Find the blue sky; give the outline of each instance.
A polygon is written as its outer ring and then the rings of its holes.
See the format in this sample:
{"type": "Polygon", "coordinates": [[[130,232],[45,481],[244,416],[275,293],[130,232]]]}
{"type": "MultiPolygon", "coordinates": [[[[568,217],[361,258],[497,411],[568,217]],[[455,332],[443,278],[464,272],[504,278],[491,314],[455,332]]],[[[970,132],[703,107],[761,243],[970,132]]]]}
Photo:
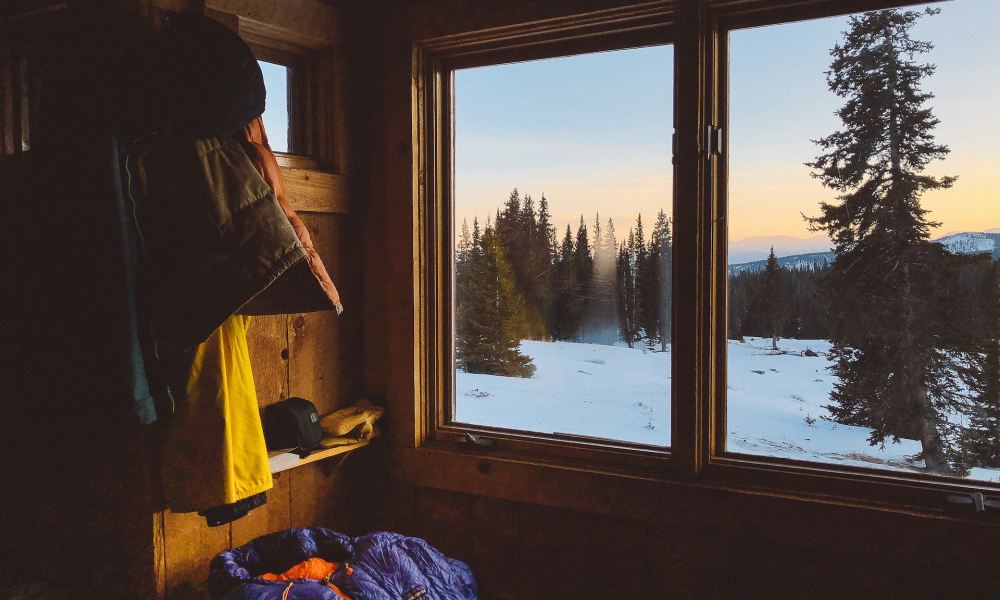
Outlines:
{"type": "Polygon", "coordinates": [[[283,66],[258,60],[263,74],[266,93],[266,107],[263,116],[264,128],[268,135],[270,147],[277,152],[288,152],[288,108],[287,104],[288,68],[283,66]]]}
{"type": "MultiPolygon", "coordinates": [[[[455,74],[456,168],[456,215],[459,220],[493,213],[515,186],[537,199],[545,192],[559,227],[576,222],[582,212],[589,224],[600,209],[603,221],[613,216],[621,240],[640,210],[648,222],[661,207],[670,213],[671,195],[670,141],[672,132],[672,48],[655,47],[462,70],[455,74]]],[[[847,25],[844,17],[733,32],[730,39],[731,95],[730,149],[731,184],[730,239],[762,235],[810,236],[800,214],[816,214],[819,201],[834,198],[812,178],[804,164],[819,152],[809,140],[827,135],[840,125],[833,113],[841,102],[826,88],[825,73],[830,62],[829,51],[847,25]]],[[[930,103],[940,121],[936,138],[953,149],[944,163],[931,165],[930,173],[959,175],[955,188],[926,195],[924,204],[943,225],[938,232],[1000,228],[1000,186],[992,176],[1000,162],[1000,121],[995,114],[1000,102],[1000,37],[982,27],[983,23],[1000,23],[1000,0],[959,0],[939,4],[942,14],[921,20],[911,34],[937,46],[925,59],[939,66],[925,87],[937,95],[930,103]]]]}

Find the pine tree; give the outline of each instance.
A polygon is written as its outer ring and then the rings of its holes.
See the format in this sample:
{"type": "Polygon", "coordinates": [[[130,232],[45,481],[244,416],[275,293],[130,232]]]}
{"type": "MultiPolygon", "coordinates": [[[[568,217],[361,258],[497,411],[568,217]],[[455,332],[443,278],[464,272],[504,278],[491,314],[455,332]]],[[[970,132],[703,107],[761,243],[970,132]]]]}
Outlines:
{"type": "Polygon", "coordinates": [[[568,223],[555,266],[555,279],[554,326],[553,337],[560,340],[573,340],[578,330],[579,295],[576,279],[575,250],[573,237],[568,223]]]}
{"type": "Polygon", "coordinates": [[[949,148],[935,143],[932,132],[938,121],[924,104],[934,96],[921,90],[920,81],[934,72],[934,65],[917,63],[914,58],[931,50],[931,44],[910,38],[909,30],[920,17],[940,12],[931,8],[922,12],[882,10],[851,17],[843,42],[832,49],[833,60],[827,79],[830,89],[846,101],[838,113],[844,128],[815,142],[825,151],[809,165],[825,186],[841,193],[836,203],[821,203],[821,216],[810,220],[813,229],[826,231],[834,242],[835,260],[822,288],[830,304],[833,370],[840,380],[831,395],[831,415],[839,422],[870,427],[872,445],[903,437],[919,439],[927,470],[949,473],[946,411],[957,407],[956,387],[950,375],[954,367],[948,355],[933,346],[941,327],[933,284],[942,269],[942,253],[928,244],[930,228],[938,224],[928,221],[919,199],[925,191],[950,187],[955,178],[926,176],[923,172],[930,161],[946,157],[949,148]]]}
{"type": "Polygon", "coordinates": [[[657,298],[655,305],[652,307],[655,313],[655,326],[658,332],[661,351],[666,351],[671,338],[672,286],[672,243],[669,220],[662,208],[658,213],[652,236],[650,247],[650,254],[653,265],[653,272],[650,276],[652,281],[651,286],[655,285],[657,298]]]}
{"type": "Polygon", "coordinates": [[[474,247],[465,263],[466,281],[464,288],[456,290],[460,295],[456,318],[456,355],[458,364],[469,373],[481,373],[505,376],[529,377],[536,371],[531,359],[520,352],[520,337],[517,333],[524,328],[525,308],[516,289],[513,270],[501,244],[498,232],[488,225],[480,238],[478,234],[478,222],[474,222],[474,247]]]}
{"type": "Polygon", "coordinates": [[[618,250],[616,264],[616,274],[618,302],[619,334],[621,339],[626,342],[629,348],[633,348],[640,334],[637,318],[639,310],[636,281],[636,237],[633,231],[630,231],[627,241],[622,243],[618,250]]]}
{"type": "Polygon", "coordinates": [[[648,324],[644,318],[647,313],[647,306],[657,300],[653,295],[653,290],[647,289],[646,285],[647,281],[649,254],[645,239],[645,234],[640,213],[636,221],[634,236],[630,238],[633,244],[632,253],[634,260],[635,298],[635,319],[637,328],[637,339],[643,337],[649,339],[657,334],[649,331],[646,327],[648,324]]]}
{"type": "Polygon", "coordinates": [[[768,334],[772,341],[772,350],[778,350],[777,342],[782,333],[782,328],[785,318],[787,307],[787,298],[783,273],[783,269],[779,266],[772,246],[770,251],[764,273],[764,279],[762,291],[763,295],[763,303],[768,334]]]}
{"type": "Polygon", "coordinates": [[[585,339],[586,333],[584,329],[586,318],[589,313],[594,267],[594,263],[589,241],[588,230],[582,215],[581,215],[576,236],[574,258],[574,267],[578,300],[575,317],[577,330],[574,338],[581,340],[585,339]]]}
{"type": "Polygon", "coordinates": [[[964,466],[971,467],[980,466],[990,468],[1000,468],[1000,263],[991,260],[977,297],[978,305],[971,313],[983,316],[982,323],[976,323],[976,342],[974,351],[969,354],[970,361],[968,383],[973,395],[973,401],[970,408],[971,413],[967,430],[963,433],[962,454],[964,466]]]}
{"type": "Polygon", "coordinates": [[[468,232],[467,225],[463,229],[459,253],[456,260],[455,289],[456,300],[455,319],[456,366],[468,372],[470,361],[474,368],[483,361],[481,357],[485,352],[485,345],[488,337],[486,324],[481,320],[481,314],[488,301],[485,290],[481,283],[484,262],[478,218],[475,217],[471,236],[467,245],[464,240],[468,232]]]}
{"type": "Polygon", "coordinates": [[[551,216],[547,199],[543,193],[539,203],[537,222],[535,228],[535,235],[532,240],[530,276],[535,293],[535,302],[542,319],[546,326],[548,337],[554,337],[555,328],[553,310],[555,296],[553,271],[556,263],[556,255],[555,230],[551,223],[551,216]]]}

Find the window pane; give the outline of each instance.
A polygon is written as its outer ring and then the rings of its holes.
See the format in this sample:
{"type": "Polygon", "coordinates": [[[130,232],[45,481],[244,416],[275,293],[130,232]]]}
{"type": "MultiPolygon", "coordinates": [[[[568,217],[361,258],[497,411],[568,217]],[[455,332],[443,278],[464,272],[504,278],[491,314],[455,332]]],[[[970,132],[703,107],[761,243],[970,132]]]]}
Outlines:
{"type": "Polygon", "coordinates": [[[266,93],[266,106],[263,116],[264,126],[268,136],[268,140],[272,150],[278,152],[289,152],[288,74],[289,68],[285,66],[262,61],[258,61],[263,74],[266,93]]]}
{"type": "Polygon", "coordinates": [[[730,121],[728,379],[728,451],[904,472],[1000,481],[1000,358],[998,294],[1000,287],[1000,186],[997,182],[1000,82],[990,75],[1000,68],[1000,41],[979,25],[1000,18],[1000,5],[990,0],[960,0],[927,7],[919,6],[730,33],[730,121]]]}
{"type": "Polygon", "coordinates": [[[597,437],[657,446],[670,445],[670,291],[672,171],[670,149],[672,125],[672,48],[661,46],[459,70],[454,73],[455,359],[455,421],[542,433],[597,437]]]}

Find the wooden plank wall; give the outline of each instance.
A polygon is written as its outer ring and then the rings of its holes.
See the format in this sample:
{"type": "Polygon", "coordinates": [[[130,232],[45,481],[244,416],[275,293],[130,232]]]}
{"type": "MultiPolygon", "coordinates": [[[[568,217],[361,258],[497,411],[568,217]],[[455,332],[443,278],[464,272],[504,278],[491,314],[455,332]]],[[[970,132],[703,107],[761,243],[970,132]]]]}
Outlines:
{"type": "Polygon", "coordinates": [[[996,597],[1000,591],[1000,573],[992,562],[1000,536],[978,525],[875,510],[864,510],[771,498],[695,493],[655,523],[456,493],[393,482],[387,485],[374,526],[424,537],[444,553],[468,562],[476,575],[481,599],[550,600],[568,598],[619,598],[659,600],[666,598],[807,598],[811,599],[996,597]]]}
{"type": "MultiPolygon", "coordinates": [[[[316,87],[311,93],[309,121],[316,134],[310,156],[326,175],[309,172],[309,181],[293,181],[286,188],[291,203],[302,211],[323,211],[300,213],[343,299],[345,311],[341,317],[329,312],[258,317],[253,320],[248,337],[258,397],[262,408],[293,395],[311,399],[322,414],[354,402],[361,395],[362,315],[361,273],[358,186],[353,182],[358,178],[360,159],[353,156],[359,146],[347,117],[356,111],[358,99],[344,92],[351,88],[350,44],[345,42],[313,54],[308,67],[316,87]],[[324,192],[324,202],[291,196],[302,190],[324,192]]],[[[277,475],[266,505],[228,526],[209,529],[198,515],[162,512],[165,598],[178,600],[204,597],[209,560],[220,550],[245,543],[258,536],[291,527],[325,526],[356,535],[368,530],[366,475],[372,468],[371,448],[307,465],[277,475]]],[[[286,171],[294,179],[306,171],[293,169],[286,171]]]]}

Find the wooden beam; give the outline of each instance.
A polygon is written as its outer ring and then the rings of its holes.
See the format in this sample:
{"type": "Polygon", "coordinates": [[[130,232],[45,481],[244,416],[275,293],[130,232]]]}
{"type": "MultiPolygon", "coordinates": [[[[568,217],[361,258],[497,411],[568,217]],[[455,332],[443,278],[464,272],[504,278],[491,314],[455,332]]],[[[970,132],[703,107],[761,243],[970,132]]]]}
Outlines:
{"type": "Polygon", "coordinates": [[[286,199],[295,210],[302,212],[335,213],[345,214],[350,212],[350,189],[348,177],[314,170],[290,168],[281,168],[284,179],[286,199]]]}
{"type": "Polygon", "coordinates": [[[345,20],[341,9],[316,0],[285,0],[278,2],[267,0],[206,0],[205,8],[238,16],[240,34],[256,43],[266,44],[273,43],[305,49],[318,49],[328,47],[346,39],[345,20]]]}

